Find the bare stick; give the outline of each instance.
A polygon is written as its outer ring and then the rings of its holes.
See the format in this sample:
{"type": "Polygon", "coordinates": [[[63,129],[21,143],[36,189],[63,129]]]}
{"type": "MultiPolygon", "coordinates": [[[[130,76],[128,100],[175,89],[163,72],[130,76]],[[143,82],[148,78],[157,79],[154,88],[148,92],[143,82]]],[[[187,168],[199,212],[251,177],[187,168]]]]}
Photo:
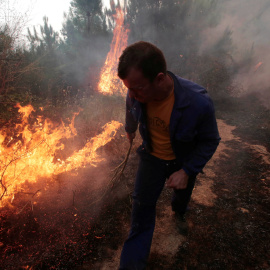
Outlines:
{"type": "Polygon", "coordinates": [[[120,180],[125,168],[131,151],[132,145],[132,143],[131,142],[128,151],[124,160],[124,161],[113,170],[114,172],[114,173],[107,187],[101,196],[90,204],[91,205],[95,204],[102,200],[111,190],[120,180]]]}
{"type": "Polygon", "coordinates": [[[37,193],[41,191],[39,190],[38,190],[34,193],[33,194],[31,200],[28,201],[24,206],[17,214],[20,214],[29,203],[31,203],[31,207],[33,212],[33,205],[32,200],[37,193]]]}
{"type": "Polygon", "coordinates": [[[76,190],[72,190],[73,192],[73,202],[72,206],[74,207],[75,203],[75,196],[76,190]]]}
{"type": "Polygon", "coordinates": [[[4,185],[3,180],[4,175],[6,171],[9,166],[10,165],[14,162],[20,159],[26,155],[28,153],[32,151],[38,147],[38,146],[44,142],[45,142],[45,139],[44,139],[39,142],[39,143],[28,150],[26,151],[22,154],[21,155],[14,158],[10,160],[8,164],[6,165],[5,166],[0,178],[0,184],[4,190],[1,195],[0,197],[0,201],[1,201],[3,197],[6,193],[7,191],[7,187],[4,185]]]}

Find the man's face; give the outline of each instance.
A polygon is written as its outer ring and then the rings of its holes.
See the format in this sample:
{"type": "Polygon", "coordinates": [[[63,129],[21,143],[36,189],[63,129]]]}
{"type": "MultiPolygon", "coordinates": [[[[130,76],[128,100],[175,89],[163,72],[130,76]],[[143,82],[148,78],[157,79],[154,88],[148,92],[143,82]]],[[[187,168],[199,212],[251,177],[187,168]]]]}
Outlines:
{"type": "Polygon", "coordinates": [[[137,100],[142,103],[146,103],[154,100],[155,99],[156,91],[157,91],[156,87],[155,79],[154,82],[150,82],[150,80],[144,77],[141,71],[137,69],[133,68],[129,71],[129,72],[127,77],[122,81],[129,90],[129,95],[131,98],[135,98],[137,100]]]}

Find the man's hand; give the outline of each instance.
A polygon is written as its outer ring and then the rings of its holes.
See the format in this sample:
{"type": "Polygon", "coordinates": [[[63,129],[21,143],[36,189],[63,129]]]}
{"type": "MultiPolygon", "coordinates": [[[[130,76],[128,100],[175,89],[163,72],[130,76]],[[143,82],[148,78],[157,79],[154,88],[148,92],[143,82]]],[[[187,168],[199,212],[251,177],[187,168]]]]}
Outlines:
{"type": "Polygon", "coordinates": [[[178,189],[186,189],[187,187],[189,177],[183,169],[182,169],[178,171],[177,171],[171,175],[167,181],[166,186],[171,188],[178,189]]]}
{"type": "Polygon", "coordinates": [[[135,132],[133,133],[127,133],[127,137],[130,143],[132,143],[134,138],[135,138],[136,134],[135,132]]]}

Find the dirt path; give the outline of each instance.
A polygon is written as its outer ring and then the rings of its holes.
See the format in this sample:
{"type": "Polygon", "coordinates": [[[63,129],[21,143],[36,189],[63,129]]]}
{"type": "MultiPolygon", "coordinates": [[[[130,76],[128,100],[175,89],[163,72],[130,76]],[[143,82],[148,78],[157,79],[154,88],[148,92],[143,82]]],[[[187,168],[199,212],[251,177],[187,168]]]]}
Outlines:
{"type": "MultiPolygon", "coordinates": [[[[241,144],[247,151],[251,151],[251,155],[258,159],[262,159],[266,166],[270,166],[270,154],[264,146],[260,145],[253,145],[242,141],[241,138],[233,134],[233,130],[237,127],[228,125],[222,120],[218,120],[218,125],[219,129],[222,139],[218,148],[214,156],[207,165],[204,170],[205,174],[199,176],[201,183],[200,187],[196,188],[193,193],[192,197],[195,202],[207,206],[214,206],[214,201],[217,197],[213,191],[212,187],[215,179],[219,170],[216,165],[217,163],[226,161],[227,162],[234,162],[234,158],[230,154],[235,150],[231,143],[241,144]]],[[[266,170],[265,179],[263,180],[270,180],[270,170],[267,172],[266,170]]]]}
{"type": "MultiPolygon", "coordinates": [[[[270,154],[263,145],[255,144],[249,144],[234,134],[235,127],[227,124],[221,120],[217,120],[222,140],[215,155],[207,165],[203,174],[199,176],[191,201],[191,211],[187,214],[189,233],[187,237],[181,236],[176,230],[170,205],[171,192],[165,188],[157,205],[157,219],[148,269],[265,269],[269,269],[269,244],[267,232],[269,219],[267,206],[270,202],[268,197],[270,174],[270,154]]],[[[109,258],[92,265],[91,269],[117,269],[122,245],[120,243],[117,249],[108,251],[109,258]]],[[[128,220],[122,224],[122,234],[126,235],[129,228],[128,220]]]]}

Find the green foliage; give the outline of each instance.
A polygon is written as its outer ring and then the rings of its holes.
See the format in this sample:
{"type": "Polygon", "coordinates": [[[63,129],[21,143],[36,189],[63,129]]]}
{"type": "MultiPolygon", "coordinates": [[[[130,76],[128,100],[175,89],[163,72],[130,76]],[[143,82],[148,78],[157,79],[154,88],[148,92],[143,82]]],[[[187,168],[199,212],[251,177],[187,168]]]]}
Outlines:
{"type": "MultiPolygon", "coordinates": [[[[102,9],[101,1],[72,1],[69,14],[65,18],[66,20],[63,29],[64,40],[59,35],[50,24],[47,17],[43,17],[43,24],[38,31],[34,26],[33,30],[28,29],[28,35],[29,47],[20,50],[23,57],[23,61],[20,66],[25,70],[21,73],[20,80],[12,80],[18,84],[12,86],[14,91],[9,91],[9,106],[13,106],[18,102],[23,104],[30,103],[36,106],[49,107],[63,112],[67,108],[80,105],[78,100],[94,91],[92,86],[94,80],[98,79],[100,68],[103,64],[110,44],[111,35],[107,30],[106,18],[112,15],[106,15],[102,9]]],[[[5,38],[1,38],[1,42],[7,44],[12,41],[7,35],[5,38]]],[[[13,51],[12,45],[4,45],[13,51]]],[[[11,88],[11,82],[8,87],[11,88]]]]}
{"type": "Polygon", "coordinates": [[[46,17],[43,18],[44,22],[44,26],[41,26],[41,28],[42,40],[44,41],[47,48],[47,50],[51,52],[53,49],[53,47],[58,45],[58,33],[53,31],[52,25],[51,27],[48,23],[48,18],[46,17]]]}
{"type": "Polygon", "coordinates": [[[65,14],[65,20],[62,31],[64,38],[64,42],[62,48],[64,55],[64,64],[63,69],[65,82],[74,89],[81,89],[84,88],[87,92],[90,85],[96,85],[100,70],[104,63],[108,52],[112,36],[108,22],[112,15],[106,10],[102,9],[102,0],[96,0],[92,1],[86,0],[73,0],[68,14],[65,14]]]}
{"type": "Polygon", "coordinates": [[[102,0],[73,0],[70,4],[71,6],[68,14],[64,15],[66,20],[63,27],[63,33],[66,39],[67,44],[72,45],[77,45],[89,38],[93,37],[106,34],[107,30],[106,20],[106,16],[102,9],[102,0]]]}
{"type": "Polygon", "coordinates": [[[17,81],[20,77],[23,71],[22,66],[23,57],[21,49],[15,47],[15,39],[12,35],[12,33],[8,25],[4,25],[6,26],[0,28],[0,95],[6,95],[11,89],[15,87],[17,81]]]}
{"type": "Polygon", "coordinates": [[[24,53],[23,49],[16,46],[17,38],[12,29],[7,25],[5,25],[0,28],[0,127],[6,122],[14,115],[14,111],[13,106],[18,102],[29,102],[29,94],[28,90],[26,86],[23,82],[23,78],[32,74],[34,67],[27,62],[25,53],[24,53]]]}

